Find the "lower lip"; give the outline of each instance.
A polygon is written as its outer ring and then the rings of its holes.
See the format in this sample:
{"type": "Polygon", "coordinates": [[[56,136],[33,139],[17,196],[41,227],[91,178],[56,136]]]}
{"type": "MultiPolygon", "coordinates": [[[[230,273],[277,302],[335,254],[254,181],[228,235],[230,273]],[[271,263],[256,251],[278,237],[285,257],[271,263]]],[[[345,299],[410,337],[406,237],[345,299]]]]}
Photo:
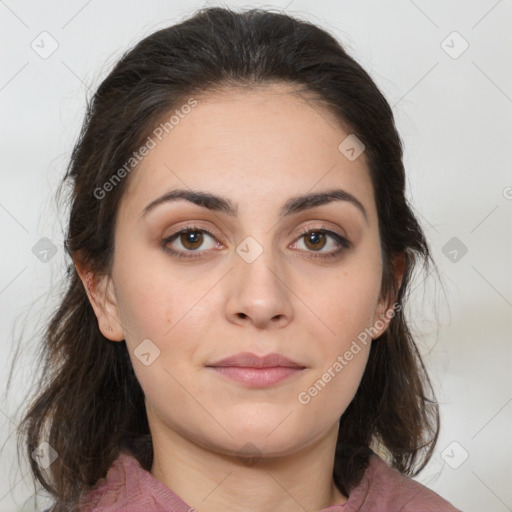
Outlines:
{"type": "Polygon", "coordinates": [[[231,367],[209,367],[217,372],[235,381],[241,382],[252,387],[270,387],[303,371],[303,368],[291,367],[273,367],[265,368],[237,367],[233,366],[231,367]]]}

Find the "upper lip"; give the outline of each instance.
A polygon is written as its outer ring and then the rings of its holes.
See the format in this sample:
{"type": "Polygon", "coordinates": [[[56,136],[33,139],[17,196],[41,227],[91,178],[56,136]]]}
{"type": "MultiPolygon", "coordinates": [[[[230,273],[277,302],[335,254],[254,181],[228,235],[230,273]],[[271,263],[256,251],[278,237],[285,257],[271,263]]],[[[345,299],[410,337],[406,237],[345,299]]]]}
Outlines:
{"type": "Polygon", "coordinates": [[[271,353],[264,356],[260,356],[247,352],[243,352],[227,357],[207,365],[210,367],[228,367],[232,366],[241,367],[267,368],[276,367],[289,367],[304,368],[304,366],[278,353],[271,353]]]}

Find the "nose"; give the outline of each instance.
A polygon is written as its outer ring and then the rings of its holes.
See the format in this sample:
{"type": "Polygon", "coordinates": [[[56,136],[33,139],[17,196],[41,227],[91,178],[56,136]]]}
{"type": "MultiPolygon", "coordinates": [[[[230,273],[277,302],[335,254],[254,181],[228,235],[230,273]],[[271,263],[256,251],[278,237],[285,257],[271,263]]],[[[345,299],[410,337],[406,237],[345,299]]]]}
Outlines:
{"type": "Polygon", "coordinates": [[[252,324],[259,329],[270,328],[281,328],[289,324],[293,318],[293,306],[291,302],[292,290],[287,282],[287,278],[283,263],[279,264],[278,259],[271,251],[265,249],[257,259],[249,263],[237,254],[234,258],[234,268],[229,274],[229,286],[228,297],[226,301],[226,314],[229,321],[236,324],[243,325],[252,324]]]}

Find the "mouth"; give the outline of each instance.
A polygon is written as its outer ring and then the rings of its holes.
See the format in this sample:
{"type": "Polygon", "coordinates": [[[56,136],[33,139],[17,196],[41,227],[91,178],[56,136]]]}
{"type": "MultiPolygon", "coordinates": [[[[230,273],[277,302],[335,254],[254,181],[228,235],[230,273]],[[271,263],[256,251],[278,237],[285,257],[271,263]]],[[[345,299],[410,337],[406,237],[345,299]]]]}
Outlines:
{"type": "Polygon", "coordinates": [[[261,388],[270,387],[301,373],[306,369],[306,367],[280,354],[273,353],[265,356],[259,356],[249,353],[241,353],[218,361],[206,366],[220,375],[228,379],[239,382],[248,386],[261,388]]]}

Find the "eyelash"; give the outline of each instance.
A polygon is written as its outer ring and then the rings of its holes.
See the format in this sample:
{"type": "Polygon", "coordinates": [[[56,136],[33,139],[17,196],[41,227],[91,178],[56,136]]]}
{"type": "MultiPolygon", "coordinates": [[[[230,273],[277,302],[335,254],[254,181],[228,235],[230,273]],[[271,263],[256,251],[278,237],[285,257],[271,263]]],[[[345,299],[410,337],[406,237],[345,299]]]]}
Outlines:
{"type": "MultiPolygon", "coordinates": [[[[312,253],[311,258],[331,259],[338,256],[347,249],[351,248],[351,243],[344,237],[335,232],[326,229],[323,225],[321,228],[305,228],[299,233],[296,240],[298,240],[306,235],[314,232],[328,235],[334,239],[340,246],[339,248],[332,252],[326,254],[322,253],[315,254],[315,251],[305,251],[312,253]]],[[[215,240],[215,236],[207,230],[201,228],[197,226],[190,225],[174,233],[162,241],[162,245],[165,251],[176,257],[189,259],[203,256],[200,253],[205,251],[180,251],[167,247],[167,245],[180,235],[189,232],[198,232],[205,233],[215,240]]]]}

